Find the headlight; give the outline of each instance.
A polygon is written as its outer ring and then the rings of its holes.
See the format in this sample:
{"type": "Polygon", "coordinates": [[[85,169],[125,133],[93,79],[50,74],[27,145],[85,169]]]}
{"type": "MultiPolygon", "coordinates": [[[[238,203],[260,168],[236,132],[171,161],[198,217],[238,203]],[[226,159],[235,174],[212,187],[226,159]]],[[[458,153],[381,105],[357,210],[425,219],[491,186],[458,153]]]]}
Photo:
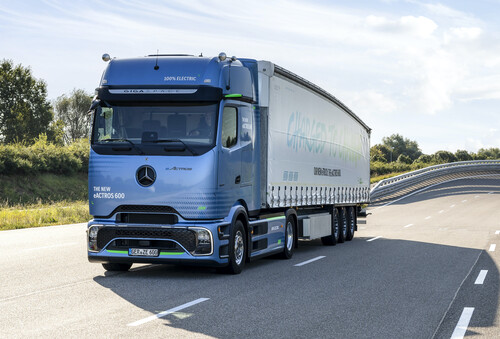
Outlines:
{"type": "Polygon", "coordinates": [[[193,254],[198,255],[208,255],[212,253],[212,237],[210,232],[206,229],[201,228],[197,228],[192,230],[196,232],[196,248],[193,254]]]}
{"type": "Polygon", "coordinates": [[[99,252],[99,248],[97,246],[97,237],[99,230],[104,226],[100,225],[92,225],[87,229],[88,239],[88,250],[92,252],[99,252]]]}

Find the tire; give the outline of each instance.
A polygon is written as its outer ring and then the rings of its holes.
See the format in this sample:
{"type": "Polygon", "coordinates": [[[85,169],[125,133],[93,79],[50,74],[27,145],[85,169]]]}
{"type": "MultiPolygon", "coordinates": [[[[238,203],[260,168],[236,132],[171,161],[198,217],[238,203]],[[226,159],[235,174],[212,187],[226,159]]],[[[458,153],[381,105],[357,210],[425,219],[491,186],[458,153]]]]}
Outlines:
{"type": "Polygon", "coordinates": [[[229,265],[224,269],[225,273],[234,274],[240,274],[245,264],[246,258],[246,233],[243,224],[240,220],[237,220],[232,228],[230,239],[229,248],[229,265]]]}
{"type": "Polygon", "coordinates": [[[103,263],[102,265],[105,270],[108,271],[127,271],[131,268],[132,264],[124,263],[103,263]]]}
{"type": "Polygon", "coordinates": [[[281,258],[285,259],[289,259],[292,258],[295,245],[295,231],[296,229],[295,220],[292,215],[288,215],[287,220],[286,218],[285,233],[285,244],[283,252],[281,254],[281,258]]]}
{"type": "Polygon", "coordinates": [[[355,208],[353,207],[348,207],[346,217],[347,215],[347,235],[345,240],[350,241],[353,239],[356,228],[357,221],[355,208]]]}
{"type": "Polygon", "coordinates": [[[344,243],[347,237],[347,232],[348,226],[347,228],[347,223],[346,208],[342,207],[337,209],[339,209],[339,237],[338,242],[340,243],[344,243]]]}
{"type": "Polygon", "coordinates": [[[338,209],[334,208],[333,207],[332,218],[332,224],[331,226],[332,230],[332,234],[328,236],[324,237],[321,238],[322,244],[328,246],[334,246],[338,243],[340,231],[339,217],[338,213],[338,209]]]}

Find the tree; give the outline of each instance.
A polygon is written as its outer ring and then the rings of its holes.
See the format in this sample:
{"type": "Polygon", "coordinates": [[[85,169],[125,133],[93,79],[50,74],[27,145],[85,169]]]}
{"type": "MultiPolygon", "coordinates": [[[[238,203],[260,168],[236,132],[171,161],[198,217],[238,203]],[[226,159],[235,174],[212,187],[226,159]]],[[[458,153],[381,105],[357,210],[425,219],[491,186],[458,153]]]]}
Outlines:
{"type": "Polygon", "coordinates": [[[500,148],[492,148],[486,149],[482,148],[480,149],[479,149],[476,155],[475,160],[493,160],[500,159],[500,148]]]}
{"type": "Polygon", "coordinates": [[[400,154],[397,160],[398,163],[410,164],[412,163],[412,159],[408,156],[404,154],[400,154]]]}
{"type": "Polygon", "coordinates": [[[46,133],[53,118],[53,114],[51,106],[47,99],[46,83],[42,80],[38,80],[34,78],[29,67],[24,67],[20,64],[15,66],[11,60],[3,60],[0,64],[0,140],[6,143],[19,142],[33,143],[35,139],[42,133],[46,133]]]}
{"type": "Polygon", "coordinates": [[[89,132],[90,124],[90,116],[87,114],[93,98],[82,89],[74,89],[69,96],[65,95],[65,94],[57,98],[54,105],[57,119],[61,120],[64,125],[64,140],[66,143],[70,143],[78,139],[87,137],[89,132]]]}
{"type": "Polygon", "coordinates": [[[414,161],[418,163],[429,164],[431,163],[433,159],[432,156],[425,154],[423,154],[421,155],[414,161]]]}
{"type": "Polygon", "coordinates": [[[394,134],[389,137],[384,137],[382,140],[382,144],[389,148],[389,150],[392,150],[392,161],[395,161],[402,154],[407,155],[412,161],[418,158],[422,153],[416,141],[412,141],[398,134],[394,134]]]}
{"type": "Polygon", "coordinates": [[[457,160],[458,161],[469,161],[473,159],[473,157],[465,150],[458,150],[455,152],[455,156],[457,160]]]}
{"type": "Polygon", "coordinates": [[[438,152],[434,153],[433,158],[435,162],[441,164],[445,163],[449,163],[457,161],[457,159],[454,154],[448,151],[436,151],[438,152]]]}
{"type": "Polygon", "coordinates": [[[386,146],[378,144],[376,144],[370,148],[370,160],[373,162],[377,161],[380,162],[387,163],[387,155],[389,151],[386,146]]]}

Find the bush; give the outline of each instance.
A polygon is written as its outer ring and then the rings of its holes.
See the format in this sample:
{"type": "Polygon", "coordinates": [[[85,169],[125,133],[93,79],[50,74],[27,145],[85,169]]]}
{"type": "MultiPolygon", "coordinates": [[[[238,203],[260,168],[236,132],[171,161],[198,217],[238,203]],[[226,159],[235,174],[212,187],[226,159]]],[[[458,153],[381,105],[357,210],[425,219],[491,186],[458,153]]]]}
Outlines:
{"type": "Polygon", "coordinates": [[[88,168],[89,147],[87,142],[84,140],[76,142],[68,146],[57,146],[51,143],[47,142],[47,137],[42,134],[33,145],[28,146],[21,143],[5,145],[0,145],[0,175],[50,173],[67,175],[77,173],[87,172],[88,168]]]}

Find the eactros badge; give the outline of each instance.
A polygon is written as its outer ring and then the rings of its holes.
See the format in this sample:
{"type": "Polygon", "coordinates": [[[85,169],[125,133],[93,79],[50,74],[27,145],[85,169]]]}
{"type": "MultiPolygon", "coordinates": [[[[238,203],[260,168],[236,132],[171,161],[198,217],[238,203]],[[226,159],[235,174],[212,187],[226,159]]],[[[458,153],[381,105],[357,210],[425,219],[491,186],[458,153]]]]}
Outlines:
{"type": "Polygon", "coordinates": [[[154,169],[150,166],[144,165],[146,166],[142,166],[137,170],[136,175],[137,181],[141,186],[146,187],[150,186],[155,182],[156,178],[156,173],[154,169]]]}

